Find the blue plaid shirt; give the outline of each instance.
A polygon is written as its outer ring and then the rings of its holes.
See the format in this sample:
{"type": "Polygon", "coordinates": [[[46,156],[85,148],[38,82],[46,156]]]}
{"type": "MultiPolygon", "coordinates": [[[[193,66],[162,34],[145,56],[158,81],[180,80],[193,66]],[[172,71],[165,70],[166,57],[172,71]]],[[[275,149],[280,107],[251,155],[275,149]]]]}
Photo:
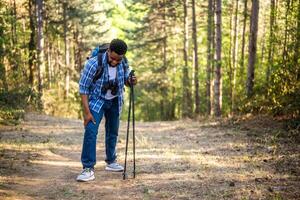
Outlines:
{"type": "MultiPolygon", "coordinates": [[[[89,108],[95,112],[99,113],[104,103],[105,93],[101,93],[104,83],[108,82],[108,65],[107,58],[108,60],[107,52],[105,52],[102,57],[103,69],[104,70],[102,76],[93,84],[93,79],[96,73],[98,66],[98,60],[97,56],[94,57],[88,60],[87,61],[83,70],[82,71],[81,76],[79,82],[79,94],[89,95],[89,108]]],[[[122,62],[117,65],[117,70],[118,90],[118,94],[119,114],[121,114],[123,102],[124,94],[123,95],[124,89],[124,81],[128,79],[130,71],[128,66],[125,66],[126,72],[124,72],[123,65],[127,63],[122,62]]]]}

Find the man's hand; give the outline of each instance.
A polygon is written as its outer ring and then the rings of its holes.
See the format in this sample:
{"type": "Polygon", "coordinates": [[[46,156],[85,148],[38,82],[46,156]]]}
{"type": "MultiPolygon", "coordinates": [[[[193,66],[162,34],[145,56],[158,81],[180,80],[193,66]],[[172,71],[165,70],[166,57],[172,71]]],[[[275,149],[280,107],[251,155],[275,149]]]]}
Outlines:
{"type": "Polygon", "coordinates": [[[88,95],[81,95],[83,105],[84,111],[84,125],[86,128],[86,124],[87,125],[89,121],[91,121],[95,124],[96,122],[91,113],[89,107],[88,99],[88,95]]]}
{"type": "Polygon", "coordinates": [[[136,85],[137,83],[137,79],[135,75],[131,76],[130,76],[127,81],[127,84],[125,85],[130,86],[131,84],[136,85]]]}
{"type": "Polygon", "coordinates": [[[84,116],[84,127],[86,127],[89,121],[92,121],[95,125],[96,123],[96,122],[92,114],[89,112],[90,113],[86,113],[84,116]]]}
{"type": "Polygon", "coordinates": [[[137,79],[135,75],[133,75],[130,82],[131,84],[136,85],[137,83],[137,79]]]}

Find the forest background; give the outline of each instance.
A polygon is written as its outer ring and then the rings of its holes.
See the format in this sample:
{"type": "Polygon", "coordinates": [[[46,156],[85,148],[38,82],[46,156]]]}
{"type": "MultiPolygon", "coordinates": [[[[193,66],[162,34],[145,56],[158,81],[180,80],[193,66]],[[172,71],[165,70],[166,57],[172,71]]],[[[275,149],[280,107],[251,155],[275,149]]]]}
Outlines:
{"type": "MultiPolygon", "coordinates": [[[[127,55],[131,68],[135,70],[139,81],[135,88],[136,102],[136,119],[143,121],[174,120],[184,118],[231,116],[266,114],[272,116],[282,116],[289,119],[299,119],[300,97],[300,58],[300,0],[270,0],[266,1],[252,0],[181,0],[147,0],[110,1],[104,0],[0,0],[0,122],[5,123],[15,123],[22,118],[27,110],[39,110],[51,115],[75,118],[82,118],[82,111],[78,89],[78,81],[86,60],[93,48],[102,43],[109,42],[114,38],[124,39],[128,44],[129,50],[127,55]]],[[[128,101],[127,97],[122,118],[126,118],[128,101]]]]}

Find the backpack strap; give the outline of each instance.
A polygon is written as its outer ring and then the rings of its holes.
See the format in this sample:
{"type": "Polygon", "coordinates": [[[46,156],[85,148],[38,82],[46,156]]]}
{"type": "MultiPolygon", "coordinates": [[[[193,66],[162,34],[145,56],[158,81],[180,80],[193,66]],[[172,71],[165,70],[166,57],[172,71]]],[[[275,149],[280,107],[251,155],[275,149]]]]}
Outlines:
{"type": "Polygon", "coordinates": [[[104,70],[103,69],[103,58],[102,60],[103,56],[103,53],[98,52],[100,53],[97,54],[98,65],[97,70],[93,79],[93,83],[95,83],[102,75],[104,70]]]}
{"type": "MultiPolygon", "coordinates": [[[[100,53],[100,51],[97,56],[98,62],[98,66],[97,70],[93,79],[93,83],[95,83],[102,75],[104,71],[103,62],[103,57],[104,53],[100,53]]],[[[124,57],[124,61],[121,62],[123,62],[122,66],[123,64],[123,68],[124,74],[125,74],[128,69],[128,61],[126,57],[124,57]]]]}

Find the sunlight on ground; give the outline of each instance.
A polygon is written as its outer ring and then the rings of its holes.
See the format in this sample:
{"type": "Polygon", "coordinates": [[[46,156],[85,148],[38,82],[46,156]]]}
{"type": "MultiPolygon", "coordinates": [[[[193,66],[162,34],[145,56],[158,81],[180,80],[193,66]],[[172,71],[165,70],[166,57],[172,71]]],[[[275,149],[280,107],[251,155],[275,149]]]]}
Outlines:
{"type": "MultiPolygon", "coordinates": [[[[91,199],[173,199],[233,199],[252,198],[256,199],[275,196],[279,194],[284,186],[278,185],[277,180],[289,180],[293,183],[294,175],[275,173],[273,167],[264,161],[274,159],[273,154],[269,154],[270,149],[268,146],[255,150],[253,144],[241,137],[240,133],[233,130],[223,130],[219,128],[214,128],[215,124],[205,125],[193,122],[169,122],[137,123],[136,154],[136,169],[137,175],[136,179],[132,179],[132,137],[129,142],[128,163],[127,173],[130,179],[122,181],[122,173],[108,173],[104,170],[105,166],[103,124],[101,125],[98,137],[96,173],[96,181],[85,184],[79,184],[74,180],[81,169],[80,157],[82,145],[83,133],[82,124],[62,120],[50,121],[55,118],[43,118],[45,123],[27,122],[21,127],[11,131],[1,132],[0,151],[0,157],[3,161],[0,165],[0,194],[8,195],[6,199],[15,198],[36,199],[34,195],[38,194],[46,199],[76,199],[80,198],[91,199]]],[[[126,124],[122,123],[120,129],[120,136],[118,144],[118,161],[123,165],[124,159],[126,124]]],[[[289,190],[296,191],[292,186],[289,190]]]]}

